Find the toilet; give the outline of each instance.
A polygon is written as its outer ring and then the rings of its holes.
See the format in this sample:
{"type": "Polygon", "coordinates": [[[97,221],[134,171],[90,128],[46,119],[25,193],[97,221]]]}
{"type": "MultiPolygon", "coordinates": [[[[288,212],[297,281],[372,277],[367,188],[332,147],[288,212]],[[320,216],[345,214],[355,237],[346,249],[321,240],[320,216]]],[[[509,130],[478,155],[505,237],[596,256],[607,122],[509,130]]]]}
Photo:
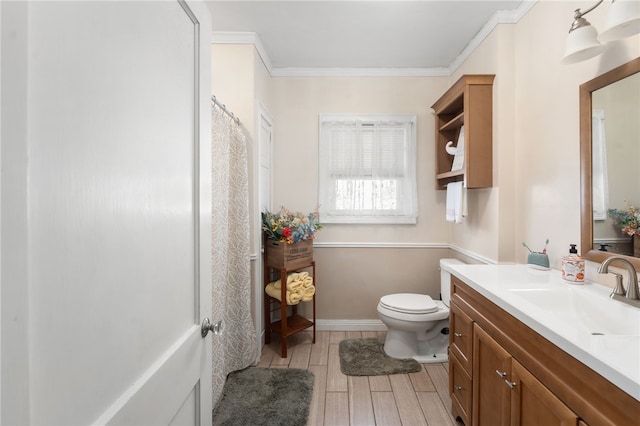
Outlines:
{"type": "Polygon", "coordinates": [[[458,259],[440,259],[440,290],[442,300],[434,300],[429,296],[424,294],[404,293],[389,294],[381,297],[377,309],[380,319],[387,326],[387,331],[384,348],[386,354],[394,358],[412,358],[421,363],[435,363],[446,362],[448,358],[447,354],[449,335],[450,273],[443,268],[444,265],[463,264],[458,259]]]}

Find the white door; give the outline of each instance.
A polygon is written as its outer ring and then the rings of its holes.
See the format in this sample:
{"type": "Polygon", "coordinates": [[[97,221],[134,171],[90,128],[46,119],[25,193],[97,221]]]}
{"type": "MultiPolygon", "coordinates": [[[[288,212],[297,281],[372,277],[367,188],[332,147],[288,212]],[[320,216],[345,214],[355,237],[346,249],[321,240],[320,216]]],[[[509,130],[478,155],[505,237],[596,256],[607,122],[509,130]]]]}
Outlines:
{"type": "Polygon", "coordinates": [[[1,166],[0,289],[2,293],[1,390],[0,423],[63,425],[112,424],[211,424],[211,337],[201,338],[200,323],[210,313],[210,156],[209,57],[210,17],[203,4],[172,1],[142,2],[46,2],[0,2],[1,36],[1,166]]]}
{"type": "MultiPolygon", "coordinates": [[[[261,218],[260,213],[267,209],[272,210],[272,159],[273,119],[262,103],[258,102],[257,108],[258,114],[258,163],[259,169],[258,174],[258,204],[259,208],[258,217],[261,218]]],[[[257,319],[257,327],[258,347],[262,348],[263,342],[263,335],[261,332],[264,328],[264,305],[263,300],[264,296],[263,273],[262,257],[259,257],[258,267],[256,269],[256,286],[255,290],[256,298],[254,306],[256,311],[253,316],[257,319]]],[[[263,252],[262,241],[262,232],[257,232],[258,246],[263,252]]]]}

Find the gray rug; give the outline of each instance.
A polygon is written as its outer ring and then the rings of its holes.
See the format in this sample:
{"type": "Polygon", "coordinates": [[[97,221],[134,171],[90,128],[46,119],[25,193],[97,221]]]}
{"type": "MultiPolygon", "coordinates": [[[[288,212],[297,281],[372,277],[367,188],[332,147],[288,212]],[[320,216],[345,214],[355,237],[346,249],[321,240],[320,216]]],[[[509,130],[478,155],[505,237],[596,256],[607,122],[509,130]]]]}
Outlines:
{"type": "Polygon", "coordinates": [[[221,399],[213,412],[213,425],[237,426],[282,425],[306,425],[313,391],[314,376],[310,371],[299,369],[278,369],[250,367],[246,369],[230,373],[225,383],[221,399]]]}
{"type": "Polygon", "coordinates": [[[366,338],[362,339],[350,339],[344,340],[339,343],[339,353],[341,370],[343,374],[354,376],[368,376],[398,374],[417,372],[421,370],[421,366],[415,359],[398,359],[389,357],[384,351],[383,347],[385,343],[375,338],[366,338]]]}

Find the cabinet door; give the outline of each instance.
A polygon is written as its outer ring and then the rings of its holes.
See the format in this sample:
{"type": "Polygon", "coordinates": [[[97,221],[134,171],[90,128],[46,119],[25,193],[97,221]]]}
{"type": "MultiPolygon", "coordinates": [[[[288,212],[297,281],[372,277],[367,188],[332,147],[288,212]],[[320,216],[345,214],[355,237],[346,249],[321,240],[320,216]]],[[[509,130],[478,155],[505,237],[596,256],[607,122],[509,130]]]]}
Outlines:
{"type": "Polygon", "coordinates": [[[511,397],[511,426],[535,426],[539,425],[552,426],[573,426],[578,425],[578,416],[574,413],[518,362],[514,360],[512,363],[512,380],[514,384],[511,397]]]}
{"type": "Polygon", "coordinates": [[[473,340],[473,387],[472,424],[479,426],[506,426],[510,424],[510,388],[506,381],[511,381],[511,355],[479,326],[474,323],[473,340]]]}
{"type": "Polygon", "coordinates": [[[450,335],[450,344],[452,352],[457,355],[463,367],[470,376],[472,372],[472,365],[471,360],[473,344],[473,321],[457,304],[452,302],[451,307],[450,325],[452,332],[450,335]]]}

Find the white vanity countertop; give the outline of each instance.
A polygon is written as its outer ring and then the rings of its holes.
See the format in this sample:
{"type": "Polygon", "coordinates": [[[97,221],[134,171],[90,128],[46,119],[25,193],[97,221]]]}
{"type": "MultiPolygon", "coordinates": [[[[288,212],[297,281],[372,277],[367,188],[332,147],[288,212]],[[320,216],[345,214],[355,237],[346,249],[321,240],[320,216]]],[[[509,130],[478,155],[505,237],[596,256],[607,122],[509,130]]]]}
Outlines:
{"type": "Polygon", "coordinates": [[[507,312],[635,398],[640,401],[640,309],[609,298],[611,288],[587,281],[583,284],[572,284],[562,280],[560,271],[554,270],[544,271],[532,269],[523,264],[513,265],[466,265],[457,264],[442,266],[447,270],[507,312]]]}

